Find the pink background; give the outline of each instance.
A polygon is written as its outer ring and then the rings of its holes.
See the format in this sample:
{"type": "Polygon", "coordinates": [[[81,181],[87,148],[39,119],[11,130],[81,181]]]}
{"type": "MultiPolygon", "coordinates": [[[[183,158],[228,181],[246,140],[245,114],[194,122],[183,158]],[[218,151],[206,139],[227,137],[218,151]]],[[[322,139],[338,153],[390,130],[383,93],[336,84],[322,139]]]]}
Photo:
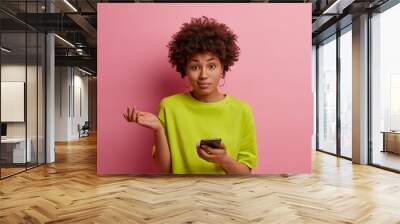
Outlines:
{"type": "Polygon", "coordinates": [[[174,33],[178,31],[183,22],[189,22],[191,17],[208,16],[226,24],[238,35],[238,43],[241,49],[240,59],[227,74],[226,83],[222,89],[225,93],[247,101],[253,109],[256,125],[258,152],[258,167],[252,172],[257,174],[272,173],[311,173],[311,144],[313,124],[313,102],[311,88],[311,4],[226,3],[212,4],[187,3],[183,4],[156,4],[152,3],[118,4],[98,3],[98,127],[97,170],[99,174],[125,174],[158,173],[157,168],[150,155],[153,143],[153,132],[149,129],[125,121],[122,116],[128,105],[136,105],[139,110],[152,112],[158,114],[159,102],[163,97],[187,90],[184,82],[168,63],[168,51],[166,46],[174,33]]]}

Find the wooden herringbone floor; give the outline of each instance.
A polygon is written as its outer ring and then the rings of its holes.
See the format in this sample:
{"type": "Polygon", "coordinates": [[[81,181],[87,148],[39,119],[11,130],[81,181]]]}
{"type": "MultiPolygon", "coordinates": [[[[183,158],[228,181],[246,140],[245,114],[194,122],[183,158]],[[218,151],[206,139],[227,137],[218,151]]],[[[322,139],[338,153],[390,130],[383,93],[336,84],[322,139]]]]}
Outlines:
{"type": "Polygon", "coordinates": [[[372,167],[355,165],[348,161],[318,152],[313,153],[313,174],[281,176],[272,175],[243,177],[209,177],[199,176],[195,177],[147,176],[114,176],[100,177],[96,175],[96,137],[91,137],[66,144],[57,144],[56,163],[40,167],[4,180],[0,181],[0,223],[179,223],[373,223],[400,223],[400,175],[372,167]]]}

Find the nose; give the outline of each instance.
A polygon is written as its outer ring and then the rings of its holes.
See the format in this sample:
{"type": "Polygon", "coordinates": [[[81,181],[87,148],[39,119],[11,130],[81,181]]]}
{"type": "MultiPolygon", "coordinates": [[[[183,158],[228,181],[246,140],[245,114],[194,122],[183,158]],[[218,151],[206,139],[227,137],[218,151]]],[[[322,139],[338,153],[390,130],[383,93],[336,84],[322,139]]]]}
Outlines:
{"type": "Polygon", "coordinates": [[[204,68],[202,68],[200,74],[200,78],[202,79],[206,79],[208,75],[207,72],[208,71],[204,68]]]}

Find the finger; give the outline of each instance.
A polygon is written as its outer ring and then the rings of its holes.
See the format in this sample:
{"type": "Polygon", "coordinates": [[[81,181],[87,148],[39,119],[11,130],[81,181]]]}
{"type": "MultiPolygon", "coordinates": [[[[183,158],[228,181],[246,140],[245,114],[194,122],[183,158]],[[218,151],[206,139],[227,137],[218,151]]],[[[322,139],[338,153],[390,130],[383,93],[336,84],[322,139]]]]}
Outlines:
{"type": "Polygon", "coordinates": [[[129,122],[131,122],[131,121],[128,116],[129,115],[124,114],[125,119],[129,122]]]}
{"type": "Polygon", "coordinates": [[[136,123],[137,121],[137,110],[135,106],[135,104],[132,108],[132,118],[136,123]]]}
{"type": "Polygon", "coordinates": [[[220,146],[218,147],[220,148],[215,149],[215,151],[221,153],[225,153],[227,150],[225,144],[221,142],[220,146]]]}
{"type": "Polygon", "coordinates": [[[131,109],[129,106],[127,112],[126,116],[130,122],[131,120],[132,122],[131,115],[131,109]]]}
{"type": "Polygon", "coordinates": [[[200,144],[199,147],[206,150],[208,147],[208,146],[204,144],[200,144]]]}
{"type": "Polygon", "coordinates": [[[199,144],[197,145],[196,146],[197,151],[202,150],[203,150],[199,144]]]}
{"type": "Polygon", "coordinates": [[[132,110],[130,107],[129,119],[132,121],[134,121],[133,117],[134,109],[132,106],[132,110]]]}
{"type": "Polygon", "coordinates": [[[138,109],[135,109],[133,117],[135,121],[136,120],[137,121],[140,113],[141,115],[142,113],[143,112],[136,110],[138,109]]]}
{"type": "Polygon", "coordinates": [[[209,154],[218,154],[222,153],[220,151],[224,152],[223,151],[225,150],[221,149],[213,148],[207,145],[201,145],[201,148],[205,150],[204,151],[208,153],[209,154]]]}
{"type": "Polygon", "coordinates": [[[226,154],[226,151],[223,149],[213,149],[209,151],[209,154],[216,156],[218,156],[226,154]]]}
{"type": "Polygon", "coordinates": [[[215,156],[207,153],[204,149],[200,149],[199,152],[200,156],[204,159],[208,161],[210,161],[215,158],[215,156]]]}
{"type": "Polygon", "coordinates": [[[122,114],[123,116],[126,121],[130,121],[127,119],[127,117],[124,113],[122,114]]]}
{"type": "Polygon", "coordinates": [[[200,150],[206,154],[207,155],[211,155],[213,150],[212,148],[205,145],[200,145],[200,150]]]}
{"type": "Polygon", "coordinates": [[[201,143],[198,147],[199,149],[203,151],[208,153],[208,150],[206,145],[201,145],[201,143]]]}
{"type": "Polygon", "coordinates": [[[141,112],[136,112],[135,117],[136,122],[137,121],[139,117],[139,113],[141,112]]]}
{"type": "Polygon", "coordinates": [[[204,150],[202,149],[200,144],[196,144],[196,150],[199,156],[201,156],[200,151],[204,150]]]}
{"type": "Polygon", "coordinates": [[[199,147],[198,146],[197,151],[198,156],[204,160],[208,161],[207,158],[203,155],[206,154],[203,150],[203,149],[199,147]]]}
{"type": "Polygon", "coordinates": [[[135,107],[134,105],[131,109],[131,120],[135,122],[136,122],[135,117],[135,107]]]}

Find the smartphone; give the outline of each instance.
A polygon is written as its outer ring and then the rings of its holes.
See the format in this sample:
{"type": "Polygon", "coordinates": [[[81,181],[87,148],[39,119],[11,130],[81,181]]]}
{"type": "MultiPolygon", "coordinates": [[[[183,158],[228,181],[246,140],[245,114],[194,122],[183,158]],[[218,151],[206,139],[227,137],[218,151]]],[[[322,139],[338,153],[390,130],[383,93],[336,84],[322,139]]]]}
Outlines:
{"type": "Polygon", "coordinates": [[[205,139],[201,140],[200,145],[200,146],[202,145],[206,145],[212,148],[220,148],[221,142],[221,138],[214,138],[212,139],[205,139]]]}

